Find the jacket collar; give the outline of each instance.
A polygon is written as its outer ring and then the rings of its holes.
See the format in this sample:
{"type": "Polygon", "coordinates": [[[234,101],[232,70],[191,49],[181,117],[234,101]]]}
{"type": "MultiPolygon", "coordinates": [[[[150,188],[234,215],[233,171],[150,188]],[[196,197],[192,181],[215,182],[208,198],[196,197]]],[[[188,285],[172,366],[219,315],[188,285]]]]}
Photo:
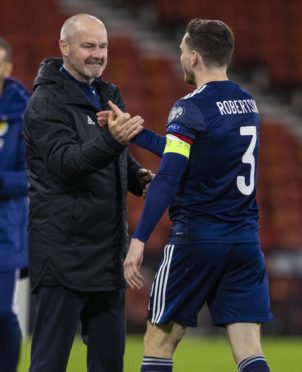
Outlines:
{"type": "MultiPolygon", "coordinates": [[[[63,64],[63,60],[60,58],[49,58],[51,59],[46,59],[41,62],[39,70],[36,79],[35,78],[33,89],[35,90],[38,86],[49,85],[55,85],[59,87],[62,91],[62,95],[60,98],[62,102],[70,104],[77,104],[88,105],[92,106],[84,94],[75,82],[68,78],[63,76],[60,70],[63,64]]],[[[115,89],[113,85],[108,83],[104,81],[100,78],[96,78],[95,83],[96,87],[105,107],[107,107],[107,101],[113,98],[113,93],[115,89]]]]}

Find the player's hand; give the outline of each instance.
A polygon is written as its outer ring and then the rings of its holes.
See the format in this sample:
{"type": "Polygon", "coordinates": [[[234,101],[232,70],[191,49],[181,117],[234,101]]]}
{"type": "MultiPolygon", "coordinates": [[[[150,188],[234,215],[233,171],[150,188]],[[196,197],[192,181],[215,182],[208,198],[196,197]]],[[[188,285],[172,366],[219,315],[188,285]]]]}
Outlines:
{"type": "Polygon", "coordinates": [[[135,116],[131,118],[129,113],[122,113],[117,117],[114,112],[110,110],[108,117],[108,128],[114,138],[123,145],[127,145],[131,140],[134,137],[143,130],[143,124],[144,120],[139,116],[135,116]]]}
{"type": "MultiPolygon", "coordinates": [[[[100,127],[104,127],[104,126],[108,125],[109,119],[109,115],[111,111],[112,110],[103,110],[105,111],[101,111],[96,114],[97,116],[97,120],[100,127]]],[[[123,114],[123,111],[115,104],[110,100],[107,102],[112,109],[114,119],[115,118],[117,118],[123,114]]]]}
{"type": "Polygon", "coordinates": [[[108,104],[110,107],[115,116],[118,117],[123,114],[123,111],[115,104],[110,100],[109,99],[108,104]]]}
{"type": "Polygon", "coordinates": [[[111,111],[102,111],[97,114],[97,118],[99,126],[102,127],[107,124],[108,128],[112,135],[116,140],[122,144],[127,145],[131,140],[134,137],[141,131],[143,130],[143,124],[144,120],[139,116],[135,116],[131,118],[130,113],[125,113],[116,105],[111,101],[107,102],[112,109],[111,111]]]}
{"type": "MultiPolygon", "coordinates": [[[[97,116],[98,125],[101,127],[108,125],[109,119],[109,115],[111,111],[111,110],[103,110],[105,111],[101,111],[96,114],[97,116]]],[[[116,118],[122,115],[123,113],[123,111],[115,104],[110,100],[109,99],[108,103],[112,110],[113,114],[113,117],[116,118]]]]}
{"type": "Polygon", "coordinates": [[[130,244],[129,250],[124,263],[124,276],[127,283],[132,289],[141,289],[143,286],[144,280],[140,270],[143,259],[144,246],[144,242],[140,241],[139,239],[133,238],[130,244]]]}
{"type": "Polygon", "coordinates": [[[143,189],[143,191],[142,195],[145,197],[147,194],[148,188],[151,182],[155,175],[151,170],[148,170],[144,168],[142,168],[138,170],[137,175],[139,182],[143,189]]]}

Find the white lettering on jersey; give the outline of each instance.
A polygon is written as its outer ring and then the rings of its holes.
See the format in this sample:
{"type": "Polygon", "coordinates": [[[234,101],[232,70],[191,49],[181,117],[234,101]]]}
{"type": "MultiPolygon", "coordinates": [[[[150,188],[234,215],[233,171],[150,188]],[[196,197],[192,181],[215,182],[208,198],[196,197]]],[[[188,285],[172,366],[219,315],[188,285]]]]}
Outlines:
{"type": "Polygon", "coordinates": [[[221,115],[240,114],[249,113],[253,112],[254,113],[258,113],[258,110],[255,101],[252,99],[249,99],[245,100],[233,100],[217,101],[216,104],[219,110],[221,115]]]}

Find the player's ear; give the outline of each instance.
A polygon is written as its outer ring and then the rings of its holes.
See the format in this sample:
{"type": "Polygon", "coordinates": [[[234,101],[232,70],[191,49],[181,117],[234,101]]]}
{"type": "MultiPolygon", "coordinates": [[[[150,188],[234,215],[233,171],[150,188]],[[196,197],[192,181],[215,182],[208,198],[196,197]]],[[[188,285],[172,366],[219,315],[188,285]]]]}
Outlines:
{"type": "Polygon", "coordinates": [[[200,55],[196,50],[192,50],[191,61],[192,68],[193,66],[194,68],[197,64],[199,60],[200,56],[200,55]]]}

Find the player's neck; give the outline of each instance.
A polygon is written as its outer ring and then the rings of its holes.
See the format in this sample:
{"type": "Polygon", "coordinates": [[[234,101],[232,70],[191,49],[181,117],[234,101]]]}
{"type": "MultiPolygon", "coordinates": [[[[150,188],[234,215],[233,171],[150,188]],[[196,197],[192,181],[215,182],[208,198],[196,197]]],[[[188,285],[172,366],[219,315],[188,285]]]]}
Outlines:
{"type": "Polygon", "coordinates": [[[200,74],[196,75],[196,84],[197,88],[198,88],[210,82],[217,81],[224,81],[228,80],[228,77],[225,70],[223,71],[222,71],[219,69],[215,70],[213,70],[209,72],[204,74],[200,74]]]}

